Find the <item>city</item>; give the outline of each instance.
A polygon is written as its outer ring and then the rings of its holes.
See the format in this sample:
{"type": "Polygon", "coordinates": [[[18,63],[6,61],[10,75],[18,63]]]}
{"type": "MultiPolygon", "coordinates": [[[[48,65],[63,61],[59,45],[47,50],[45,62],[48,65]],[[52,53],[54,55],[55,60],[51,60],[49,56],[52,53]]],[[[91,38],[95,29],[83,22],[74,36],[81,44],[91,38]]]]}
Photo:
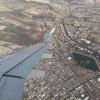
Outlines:
{"type": "Polygon", "coordinates": [[[39,77],[30,77],[30,73],[26,79],[25,78],[24,89],[23,100],[100,100],[100,26],[100,0],[39,0],[12,0],[1,0],[0,3],[1,7],[0,8],[0,55],[1,59],[3,56],[10,55],[13,53],[18,52],[23,49],[40,42],[43,40],[43,36],[47,33],[53,28],[56,28],[52,39],[44,53],[44,57],[32,68],[43,70],[42,71],[46,73],[39,77]]]}

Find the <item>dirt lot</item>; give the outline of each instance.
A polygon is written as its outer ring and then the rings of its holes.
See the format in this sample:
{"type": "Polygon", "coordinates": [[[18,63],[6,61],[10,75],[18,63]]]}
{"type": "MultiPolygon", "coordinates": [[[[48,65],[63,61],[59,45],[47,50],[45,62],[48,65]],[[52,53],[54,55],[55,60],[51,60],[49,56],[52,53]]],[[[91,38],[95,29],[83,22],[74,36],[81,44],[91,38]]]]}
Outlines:
{"type": "Polygon", "coordinates": [[[0,9],[0,56],[8,54],[13,52],[19,49],[24,48],[26,47],[34,44],[41,41],[43,37],[44,32],[43,31],[43,27],[46,26],[47,28],[47,24],[46,23],[50,23],[50,17],[48,13],[48,11],[50,8],[51,7],[47,4],[46,3],[48,2],[36,2],[38,1],[31,2],[27,2],[23,0],[23,2],[16,1],[13,6],[13,3],[8,2],[8,5],[6,1],[5,4],[2,0],[0,3],[1,6],[2,4],[2,9],[0,9]],[[15,8],[18,7],[19,7],[19,9],[15,8]],[[20,2],[20,6],[19,3],[19,2],[20,2]],[[45,22],[44,21],[45,18],[45,22]],[[48,9],[45,9],[46,8],[48,9]]]}

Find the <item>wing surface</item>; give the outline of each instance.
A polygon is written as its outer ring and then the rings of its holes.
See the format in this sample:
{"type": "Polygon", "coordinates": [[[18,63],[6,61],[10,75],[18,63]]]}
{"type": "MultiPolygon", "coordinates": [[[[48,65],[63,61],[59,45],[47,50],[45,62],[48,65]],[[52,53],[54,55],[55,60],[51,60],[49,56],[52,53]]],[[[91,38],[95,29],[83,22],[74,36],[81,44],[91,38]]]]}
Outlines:
{"type": "MultiPolygon", "coordinates": [[[[35,64],[40,60],[43,53],[49,42],[50,41],[55,30],[55,29],[54,27],[51,31],[50,33],[49,31],[47,38],[46,36],[44,40],[43,41],[43,42],[37,44],[23,50],[22,50],[18,53],[8,57],[0,61],[0,100],[22,100],[23,91],[24,87],[24,81],[28,74],[32,69],[35,64]]],[[[37,74],[41,72],[41,71],[36,69],[33,69],[33,76],[40,76],[37,74]],[[36,71],[36,75],[35,73],[36,71]]]]}

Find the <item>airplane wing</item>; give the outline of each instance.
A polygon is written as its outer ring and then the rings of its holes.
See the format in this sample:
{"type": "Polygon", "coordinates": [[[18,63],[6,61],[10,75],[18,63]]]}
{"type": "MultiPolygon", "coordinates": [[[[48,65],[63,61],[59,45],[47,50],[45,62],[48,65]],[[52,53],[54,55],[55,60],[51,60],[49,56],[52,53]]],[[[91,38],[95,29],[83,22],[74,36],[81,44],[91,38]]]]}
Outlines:
{"type": "MultiPolygon", "coordinates": [[[[54,27],[51,31],[50,33],[49,31],[47,38],[46,36],[44,40],[43,41],[43,42],[37,44],[25,49],[20,51],[20,52],[8,57],[4,59],[4,58],[0,60],[0,100],[22,100],[22,97],[24,89],[24,81],[28,74],[33,68],[34,65],[40,60],[43,53],[49,42],[52,37],[53,34],[55,30],[55,29],[54,27]]],[[[36,69],[32,70],[34,71],[33,75],[35,75],[35,71],[37,73],[38,73],[38,70],[34,70],[36,69]]],[[[36,75],[38,76],[37,74],[36,75]]]]}

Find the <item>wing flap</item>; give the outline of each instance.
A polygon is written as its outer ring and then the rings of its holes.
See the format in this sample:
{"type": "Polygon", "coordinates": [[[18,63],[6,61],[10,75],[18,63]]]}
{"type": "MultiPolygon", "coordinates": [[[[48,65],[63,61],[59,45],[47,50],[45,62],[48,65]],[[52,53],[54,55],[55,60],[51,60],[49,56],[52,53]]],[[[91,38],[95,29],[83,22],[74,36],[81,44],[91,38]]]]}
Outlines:
{"type": "Polygon", "coordinates": [[[22,84],[24,84],[24,80],[15,78],[12,78],[4,77],[0,83],[0,100],[22,100],[22,97],[24,89],[24,85],[22,84]],[[17,84],[17,88],[16,86],[17,84]]]}

